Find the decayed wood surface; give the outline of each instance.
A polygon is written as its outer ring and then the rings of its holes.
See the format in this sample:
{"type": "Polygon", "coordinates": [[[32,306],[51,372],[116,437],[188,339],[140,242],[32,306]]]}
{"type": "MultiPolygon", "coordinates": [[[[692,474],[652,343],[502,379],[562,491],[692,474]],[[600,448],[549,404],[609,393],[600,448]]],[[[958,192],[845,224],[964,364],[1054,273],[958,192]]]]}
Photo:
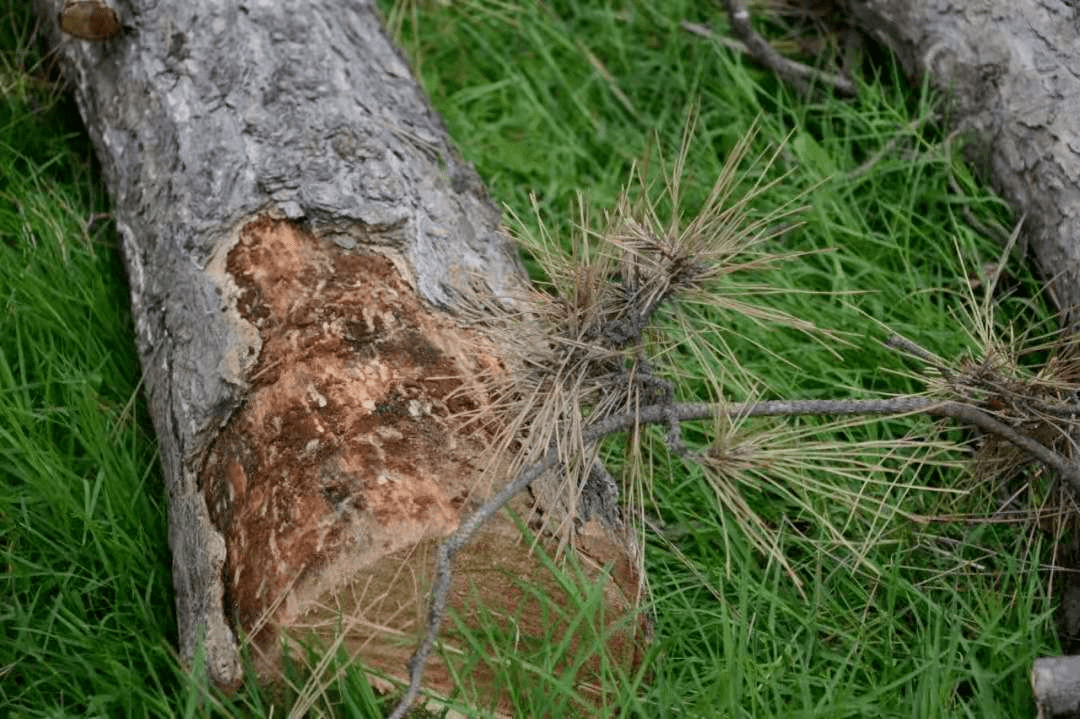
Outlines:
{"type": "Polygon", "coordinates": [[[948,97],[948,122],[964,132],[968,157],[988,175],[994,186],[1025,220],[1021,241],[1029,247],[1065,318],[1074,323],[1080,303],[1080,153],[1080,78],[1074,70],[1080,65],[1077,40],[1080,35],[1080,7],[1064,0],[845,0],[856,25],[893,50],[914,77],[928,77],[948,97]]]}
{"type": "MultiPolygon", "coordinates": [[[[224,686],[240,681],[236,627],[253,634],[263,626],[334,627],[341,613],[370,642],[376,627],[389,629],[393,641],[372,644],[364,657],[400,673],[409,650],[399,639],[418,632],[431,546],[491,489],[475,485],[487,449],[482,432],[462,433],[454,417],[489,400],[470,377],[501,370],[497,348],[453,318],[459,290],[482,278],[487,292],[506,297],[522,288],[522,270],[475,172],[459,159],[405,63],[384,34],[371,2],[171,0],[117,2],[122,32],[101,42],[60,37],[55,26],[60,0],[34,0],[77,98],[110,191],[131,289],[139,352],[169,495],[170,536],[182,658],[190,661],[202,640],[211,677],[224,686]]],[[[459,561],[459,607],[472,587],[499,612],[524,601],[511,576],[547,581],[511,520],[501,519],[459,561]]],[[[618,530],[589,536],[580,556],[617,569],[607,589],[609,621],[630,609],[636,595],[638,562],[630,540],[618,530]]],[[[525,516],[534,509],[524,497],[516,508],[525,516]]],[[[619,641],[624,656],[633,654],[633,641],[619,641]]],[[[618,528],[617,515],[601,523],[618,528]]]]}

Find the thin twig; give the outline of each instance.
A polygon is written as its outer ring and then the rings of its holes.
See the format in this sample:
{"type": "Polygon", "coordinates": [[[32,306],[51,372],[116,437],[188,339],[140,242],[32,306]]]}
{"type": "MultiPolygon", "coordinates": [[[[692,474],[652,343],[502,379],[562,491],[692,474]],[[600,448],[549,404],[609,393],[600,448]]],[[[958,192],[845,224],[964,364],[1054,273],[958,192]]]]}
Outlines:
{"type": "MultiPolygon", "coordinates": [[[[896,397],[870,400],[773,400],[726,404],[712,403],[662,404],[646,406],[635,412],[616,415],[594,423],[582,433],[582,445],[589,445],[609,435],[629,430],[639,425],[708,419],[720,416],[739,418],[762,416],[838,415],[893,415],[917,413],[957,419],[1004,438],[1053,468],[1080,490],[1080,469],[1061,455],[1018,431],[976,407],[958,402],[936,400],[924,397],[896,397]]],[[[461,522],[456,530],[439,546],[436,556],[436,574],[431,592],[426,631],[409,663],[410,683],[403,697],[390,715],[390,719],[403,719],[420,692],[423,673],[429,656],[435,645],[448,600],[452,577],[452,563],[455,556],[471,539],[474,533],[514,496],[525,489],[536,479],[559,462],[558,448],[552,445],[538,462],[526,468],[512,481],[461,522]]]]}
{"type": "Polygon", "coordinates": [[[1044,414],[1063,418],[1074,419],[1080,418],[1080,404],[1071,403],[1059,404],[1053,404],[1044,402],[1037,400],[1027,400],[1026,405],[1031,409],[1044,414]]]}
{"type": "Polygon", "coordinates": [[[744,54],[750,55],[748,48],[740,41],[731,39],[713,32],[710,28],[704,25],[684,20],[680,22],[680,27],[686,31],[699,36],[719,43],[731,50],[744,54]]]}
{"type": "Polygon", "coordinates": [[[778,75],[804,93],[809,92],[813,82],[820,82],[829,85],[837,91],[848,96],[853,96],[857,93],[851,82],[842,76],[824,72],[786,58],[772,48],[765,39],[754,30],[750,21],[750,16],[740,0],[723,0],[732,28],[741,41],[745,44],[752,58],[759,63],[771,69],[778,75]]]}
{"type": "Polygon", "coordinates": [[[961,395],[955,372],[932,353],[910,340],[898,335],[890,335],[883,344],[888,348],[896,350],[923,361],[932,367],[938,370],[942,378],[956,394],[961,395]]]}
{"type": "Polygon", "coordinates": [[[924,348],[908,339],[898,335],[891,335],[882,343],[888,348],[897,350],[923,361],[938,370],[947,381],[952,382],[953,373],[951,369],[944,365],[940,359],[924,348]]]}
{"type": "MultiPolygon", "coordinates": [[[[1019,395],[998,383],[985,380],[978,383],[984,388],[998,395],[1007,395],[1012,398],[1018,398],[1021,410],[1029,410],[1051,416],[1075,420],[1080,417],[1080,404],[1073,402],[1052,403],[1019,395]]],[[[956,372],[942,363],[940,359],[924,348],[908,339],[898,335],[892,335],[883,342],[884,346],[900,351],[925,362],[939,371],[944,379],[956,389],[956,372]]]]}

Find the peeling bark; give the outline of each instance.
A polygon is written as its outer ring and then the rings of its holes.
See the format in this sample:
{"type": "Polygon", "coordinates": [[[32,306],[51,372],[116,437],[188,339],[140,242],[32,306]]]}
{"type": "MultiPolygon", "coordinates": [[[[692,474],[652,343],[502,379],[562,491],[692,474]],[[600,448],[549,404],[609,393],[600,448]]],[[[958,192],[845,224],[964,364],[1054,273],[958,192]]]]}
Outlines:
{"type": "MultiPolygon", "coordinates": [[[[508,297],[526,280],[476,172],[459,158],[402,58],[386,37],[370,1],[238,2],[214,0],[130,0],[116,4],[122,32],[99,42],[60,38],[56,25],[59,0],[34,0],[74,90],[111,195],[130,285],[140,357],[167,485],[181,656],[189,662],[202,641],[210,676],[224,686],[241,681],[236,629],[250,636],[272,669],[277,626],[321,632],[343,616],[360,630],[365,660],[400,674],[409,650],[399,636],[417,633],[432,543],[452,531],[461,515],[491,491],[476,484],[486,448],[482,431],[463,432],[455,416],[487,400],[470,377],[501,368],[497,347],[454,319],[462,291],[480,284],[493,296],[508,297]]],[[[522,591],[506,577],[532,578],[558,595],[513,521],[505,517],[492,524],[460,566],[456,607],[469,612],[469,586],[496,611],[521,610],[522,591]]],[[[616,515],[591,523],[580,554],[601,578],[604,565],[616,567],[606,588],[608,623],[630,612],[637,596],[639,559],[616,515]]],[[[636,641],[631,633],[614,636],[615,652],[630,661],[636,641]]],[[[543,635],[540,611],[520,628],[543,635]]],[[[607,496],[582,501],[615,513],[607,496]]],[[[451,676],[444,668],[432,684],[445,689],[451,676]]],[[[525,517],[534,509],[524,497],[516,508],[525,517]]]]}

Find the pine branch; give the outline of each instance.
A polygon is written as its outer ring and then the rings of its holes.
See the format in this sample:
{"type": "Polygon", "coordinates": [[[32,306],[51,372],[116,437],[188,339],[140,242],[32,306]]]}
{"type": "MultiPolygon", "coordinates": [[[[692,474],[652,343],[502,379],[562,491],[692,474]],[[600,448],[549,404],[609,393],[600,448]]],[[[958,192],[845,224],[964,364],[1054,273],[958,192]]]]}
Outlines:
{"type": "MultiPolygon", "coordinates": [[[[609,435],[627,431],[643,424],[693,421],[724,416],[733,419],[767,416],[818,416],[923,414],[960,420],[1004,439],[1023,449],[1036,459],[1053,468],[1076,488],[1080,490],[1080,466],[979,408],[965,403],[921,397],[896,397],[883,399],[859,400],[772,400],[726,404],[714,403],[657,404],[644,407],[638,411],[608,417],[589,426],[582,434],[583,444],[590,445],[609,435]]],[[[559,462],[557,447],[551,446],[539,461],[521,471],[517,477],[465,519],[437,550],[435,579],[431,592],[426,631],[409,663],[410,682],[405,694],[390,716],[391,719],[403,719],[420,692],[424,668],[435,645],[448,600],[453,573],[453,558],[472,538],[476,531],[511,499],[559,462]]]]}

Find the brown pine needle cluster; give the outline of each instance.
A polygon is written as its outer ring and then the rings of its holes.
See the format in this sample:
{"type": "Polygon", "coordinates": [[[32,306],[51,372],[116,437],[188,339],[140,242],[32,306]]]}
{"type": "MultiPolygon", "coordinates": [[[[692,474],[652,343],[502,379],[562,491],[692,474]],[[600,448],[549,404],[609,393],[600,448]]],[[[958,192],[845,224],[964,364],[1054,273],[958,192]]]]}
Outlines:
{"type": "MultiPolygon", "coordinates": [[[[992,481],[1013,476],[1040,459],[1046,464],[1054,465],[1025,448],[1016,438],[1023,437],[1039,444],[1061,464],[1070,467],[1075,464],[1077,442],[1080,437],[1080,358],[1074,343],[1062,337],[1056,339],[1053,346],[1045,348],[1051,356],[1037,371],[1028,370],[1019,363],[1016,351],[996,341],[990,343],[981,359],[964,358],[951,367],[908,340],[892,337],[886,343],[926,362],[928,392],[933,396],[943,398],[982,412],[1007,426],[1010,433],[988,433],[980,443],[975,456],[975,473],[978,478],[992,481]]],[[[1080,490],[1074,471],[1061,473],[1080,490]]]]}
{"type": "MultiPolygon", "coordinates": [[[[784,207],[763,217],[752,218],[751,203],[778,182],[758,180],[746,192],[741,169],[754,137],[751,132],[735,146],[700,210],[684,223],[681,181],[692,127],[659,192],[646,180],[646,171],[634,168],[631,186],[595,231],[584,213],[568,250],[542,229],[538,233],[518,232],[521,248],[542,267],[546,277],[526,294],[477,313],[503,350],[510,372],[491,379],[486,394],[495,398],[501,432],[493,447],[493,457],[512,449],[516,462],[509,473],[512,477],[554,448],[560,457],[557,481],[563,509],[555,519],[566,537],[570,520],[588,521],[589,505],[618,491],[596,456],[598,443],[583,440],[586,428],[613,416],[633,413],[643,406],[674,404],[676,391],[662,362],[668,348],[685,340],[656,330],[661,314],[677,320],[686,304],[697,304],[811,331],[812,324],[752,302],[753,295],[770,292],[768,288],[738,281],[742,275],[770,267],[786,257],[765,252],[762,245],[787,229],[800,206],[784,207]]],[[[671,447],[682,453],[679,425],[674,417],[668,422],[671,447]]],[[[776,157],[775,152],[757,168],[764,178],[776,157]]],[[[490,467],[504,476],[495,483],[505,482],[507,467],[492,460],[490,467]]]]}

